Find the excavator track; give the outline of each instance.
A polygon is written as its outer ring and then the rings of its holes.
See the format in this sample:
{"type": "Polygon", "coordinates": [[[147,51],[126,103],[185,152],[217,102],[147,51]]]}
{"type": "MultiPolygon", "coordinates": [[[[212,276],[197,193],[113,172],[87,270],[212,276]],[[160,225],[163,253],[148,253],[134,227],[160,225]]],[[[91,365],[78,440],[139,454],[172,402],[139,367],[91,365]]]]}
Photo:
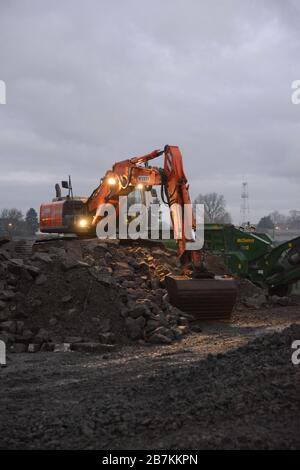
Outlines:
{"type": "Polygon", "coordinates": [[[208,320],[229,320],[237,297],[237,288],[235,280],[231,278],[216,277],[212,279],[192,279],[186,276],[176,276],[170,275],[165,277],[166,286],[171,304],[176,307],[189,314],[193,317],[195,321],[208,320]]]}

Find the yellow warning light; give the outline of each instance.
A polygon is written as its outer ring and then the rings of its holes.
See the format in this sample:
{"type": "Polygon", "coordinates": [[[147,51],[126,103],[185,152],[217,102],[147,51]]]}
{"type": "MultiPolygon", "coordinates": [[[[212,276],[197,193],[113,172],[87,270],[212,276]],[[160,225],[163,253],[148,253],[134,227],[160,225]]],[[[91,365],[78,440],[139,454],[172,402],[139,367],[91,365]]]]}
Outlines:
{"type": "Polygon", "coordinates": [[[84,219],[80,219],[79,222],[79,226],[83,228],[86,227],[87,227],[88,223],[88,220],[83,218],[84,219]]]}
{"type": "Polygon", "coordinates": [[[115,185],[116,183],[116,179],[114,177],[110,177],[109,179],[108,177],[108,184],[111,185],[115,185]]]}

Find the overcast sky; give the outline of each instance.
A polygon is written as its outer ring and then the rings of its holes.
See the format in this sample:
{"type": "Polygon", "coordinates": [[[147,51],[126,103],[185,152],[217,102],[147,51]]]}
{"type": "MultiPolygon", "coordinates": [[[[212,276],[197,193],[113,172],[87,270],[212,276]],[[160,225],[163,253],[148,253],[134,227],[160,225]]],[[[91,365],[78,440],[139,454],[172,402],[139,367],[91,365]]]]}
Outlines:
{"type": "Polygon", "coordinates": [[[300,209],[300,145],[299,141],[300,107],[291,103],[291,82],[300,78],[300,2],[296,0],[150,0],[84,0],[0,0],[0,78],[7,83],[7,104],[0,107],[0,207],[36,208],[53,197],[55,183],[71,173],[75,193],[88,196],[113,162],[171,144],[181,147],[192,195],[215,191],[224,195],[235,222],[239,223],[241,184],[244,179],[248,180],[252,221],[276,209],[286,213],[291,209],[300,209]]]}

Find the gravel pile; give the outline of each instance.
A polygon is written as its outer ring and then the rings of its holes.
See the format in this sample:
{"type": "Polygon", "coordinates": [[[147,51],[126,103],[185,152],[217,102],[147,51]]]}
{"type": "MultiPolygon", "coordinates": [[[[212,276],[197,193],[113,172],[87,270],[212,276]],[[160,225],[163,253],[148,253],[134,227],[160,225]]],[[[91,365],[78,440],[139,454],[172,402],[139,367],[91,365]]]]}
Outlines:
{"type": "Polygon", "coordinates": [[[164,281],[165,275],[171,272],[177,273],[176,258],[172,252],[158,245],[142,247],[137,244],[122,245],[117,241],[103,242],[92,240],[55,241],[34,245],[33,252],[24,249],[20,250],[18,244],[11,242],[3,244],[0,249],[0,339],[4,340],[12,352],[19,352],[45,350],[77,350],[98,351],[111,350],[117,345],[138,341],[142,343],[167,344],[182,337],[189,332],[188,317],[184,313],[170,305],[167,298],[164,281]]]}

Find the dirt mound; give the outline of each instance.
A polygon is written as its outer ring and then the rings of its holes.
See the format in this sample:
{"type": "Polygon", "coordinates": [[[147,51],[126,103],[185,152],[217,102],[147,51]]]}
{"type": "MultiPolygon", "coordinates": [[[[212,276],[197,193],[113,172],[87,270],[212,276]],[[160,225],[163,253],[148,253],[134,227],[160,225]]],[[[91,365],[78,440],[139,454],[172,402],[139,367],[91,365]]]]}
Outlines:
{"type": "Polygon", "coordinates": [[[48,349],[66,342],[73,349],[101,350],[100,344],[108,346],[136,341],[167,344],[189,332],[188,321],[184,313],[169,304],[164,284],[165,274],[178,272],[177,261],[174,253],[156,244],[141,247],[138,243],[122,244],[118,241],[102,242],[94,240],[64,240],[35,244],[29,257],[27,250],[12,242],[4,244],[0,252],[0,322],[1,338],[15,351],[33,350],[48,349]]]}

